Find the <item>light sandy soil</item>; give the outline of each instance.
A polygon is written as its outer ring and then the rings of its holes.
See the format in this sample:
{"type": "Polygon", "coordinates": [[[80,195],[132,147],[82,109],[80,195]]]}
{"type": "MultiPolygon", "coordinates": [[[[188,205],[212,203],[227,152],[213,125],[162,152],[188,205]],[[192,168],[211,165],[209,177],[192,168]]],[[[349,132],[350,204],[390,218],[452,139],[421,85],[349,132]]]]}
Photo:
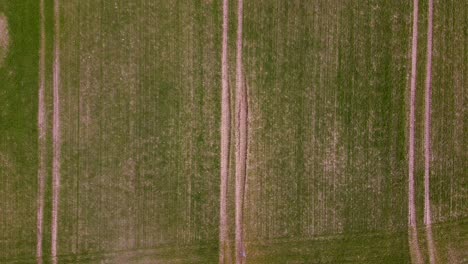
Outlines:
{"type": "Polygon", "coordinates": [[[424,263],[419,245],[416,219],[415,196],[414,171],[414,163],[415,159],[414,155],[415,143],[415,116],[416,94],[417,68],[417,48],[418,44],[417,40],[418,36],[418,11],[419,5],[418,0],[413,0],[413,23],[412,46],[411,69],[410,92],[410,105],[409,128],[409,132],[408,171],[409,175],[408,184],[408,210],[409,214],[408,218],[409,222],[408,242],[409,242],[410,255],[413,263],[418,263],[416,264],[424,263]]]}
{"type": "Polygon", "coordinates": [[[7,18],[2,14],[0,12],[0,66],[2,65],[7,53],[9,45],[10,40],[8,26],[7,18]]]}
{"type": "Polygon", "coordinates": [[[413,5],[413,23],[412,46],[411,80],[410,89],[410,106],[409,129],[409,155],[408,159],[409,167],[409,175],[408,198],[409,224],[410,228],[416,228],[416,218],[415,199],[414,176],[414,159],[415,137],[415,119],[416,89],[417,67],[417,52],[418,20],[418,0],[414,0],[413,5]]]}
{"type": "Polygon", "coordinates": [[[37,209],[37,238],[36,255],[39,259],[43,254],[43,248],[42,244],[43,238],[43,228],[44,222],[43,220],[44,212],[45,187],[47,167],[46,151],[47,147],[46,130],[47,130],[46,123],[45,96],[45,28],[44,5],[44,0],[40,0],[40,37],[39,64],[39,80],[38,103],[38,186],[37,209]]]}
{"type": "Polygon", "coordinates": [[[431,123],[432,101],[432,67],[433,33],[433,0],[429,0],[428,13],[428,22],[427,45],[427,58],[426,71],[425,94],[425,134],[424,138],[425,156],[424,193],[424,222],[426,226],[426,236],[429,259],[429,263],[433,264],[436,263],[436,250],[432,230],[432,222],[430,198],[430,168],[432,155],[431,150],[431,123]]]}
{"type": "Polygon", "coordinates": [[[410,227],[409,230],[409,246],[411,259],[412,261],[411,262],[416,264],[420,264],[424,263],[420,247],[419,248],[418,237],[418,233],[416,228],[410,227]]]}
{"type": "Polygon", "coordinates": [[[433,0],[429,0],[428,17],[427,49],[426,79],[425,86],[425,134],[424,138],[425,160],[425,175],[424,180],[425,192],[424,215],[424,220],[425,224],[430,225],[431,223],[430,198],[430,174],[431,152],[431,126],[432,92],[432,53],[433,11],[433,0]]]}
{"type": "Polygon", "coordinates": [[[228,243],[229,239],[228,234],[228,227],[227,200],[229,172],[230,150],[231,119],[230,102],[229,76],[228,55],[228,23],[229,19],[228,14],[229,0],[223,0],[223,28],[222,51],[222,80],[221,131],[221,158],[220,203],[220,256],[219,263],[231,263],[229,251],[227,252],[230,248],[228,243]]]}
{"type": "Polygon", "coordinates": [[[244,197],[246,170],[247,152],[247,94],[245,89],[243,73],[243,60],[242,55],[243,39],[243,0],[238,0],[238,16],[237,39],[236,76],[236,171],[235,194],[235,217],[236,263],[240,264],[245,263],[246,255],[244,242],[243,219],[244,197]]]}
{"type": "Polygon", "coordinates": [[[51,230],[52,234],[51,243],[51,251],[52,257],[57,256],[57,252],[58,244],[57,240],[58,228],[58,213],[59,207],[60,185],[61,147],[60,116],[60,21],[60,9],[59,0],[55,0],[54,3],[54,47],[53,81],[53,129],[52,133],[53,141],[53,168],[52,175],[53,179],[52,190],[52,226],[51,230]]]}
{"type": "Polygon", "coordinates": [[[429,258],[429,263],[432,264],[439,263],[437,260],[437,250],[436,245],[434,241],[433,233],[432,229],[432,225],[426,225],[426,233],[427,247],[429,258]]]}

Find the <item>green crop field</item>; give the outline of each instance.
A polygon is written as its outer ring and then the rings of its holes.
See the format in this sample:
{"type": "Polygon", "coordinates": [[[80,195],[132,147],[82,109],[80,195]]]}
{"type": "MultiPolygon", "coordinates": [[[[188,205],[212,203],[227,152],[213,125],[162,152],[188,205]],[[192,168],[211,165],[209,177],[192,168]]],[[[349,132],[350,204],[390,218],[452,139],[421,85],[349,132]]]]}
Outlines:
{"type": "MultiPolygon", "coordinates": [[[[220,263],[220,192],[222,105],[223,0],[0,0],[0,263],[220,263]]],[[[251,263],[468,263],[468,175],[467,156],[468,2],[463,0],[434,0],[432,71],[428,76],[426,69],[429,0],[419,0],[417,67],[415,100],[414,175],[418,242],[410,243],[408,188],[412,57],[413,1],[355,0],[344,1],[332,0],[244,0],[242,44],[244,84],[247,91],[247,160],[242,228],[245,239],[245,261],[251,263]],[[425,79],[432,75],[430,186],[425,190],[425,95],[425,79]],[[425,197],[430,199],[432,225],[424,225],[425,197]],[[412,256],[415,246],[424,258],[419,262],[412,256]]],[[[227,183],[227,243],[225,263],[235,263],[236,249],[236,158],[238,123],[236,65],[238,1],[230,0],[229,4],[228,39],[228,78],[231,100],[229,175],[227,183]]]]}

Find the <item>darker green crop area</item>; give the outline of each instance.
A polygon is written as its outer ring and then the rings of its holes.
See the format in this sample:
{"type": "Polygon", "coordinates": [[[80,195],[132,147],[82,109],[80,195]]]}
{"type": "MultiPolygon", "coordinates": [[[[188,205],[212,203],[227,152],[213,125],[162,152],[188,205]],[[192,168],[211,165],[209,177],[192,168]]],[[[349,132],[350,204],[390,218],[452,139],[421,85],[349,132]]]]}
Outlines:
{"type": "Polygon", "coordinates": [[[0,221],[2,240],[0,247],[1,257],[14,256],[25,256],[34,254],[35,248],[35,216],[37,143],[37,104],[38,70],[39,30],[39,1],[10,1],[0,0],[0,11],[7,19],[10,42],[5,60],[0,68],[0,196],[2,203],[0,221]]]}

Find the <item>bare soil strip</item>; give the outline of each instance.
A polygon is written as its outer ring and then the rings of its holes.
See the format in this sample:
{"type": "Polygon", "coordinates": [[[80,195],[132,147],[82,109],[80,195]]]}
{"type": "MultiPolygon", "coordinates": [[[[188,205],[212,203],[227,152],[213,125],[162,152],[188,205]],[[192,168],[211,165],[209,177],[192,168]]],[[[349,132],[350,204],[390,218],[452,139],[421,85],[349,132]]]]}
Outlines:
{"type": "Polygon", "coordinates": [[[424,263],[421,251],[419,246],[418,239],[418,233],[416,228],[410,226],[409,231],[409,247],[410,251],[411,263],[418,264],[422,264],[424,263]]]}
{"type": "Polygon", "coordinates": [[[0,67],[2,67],[5,58],[8,52],[9,44],[10,40],[9,33],[7,18],[1,13],[0,14],[0,67]]]}
{"type": "Polygon", "coordinates": [[[409,134],[409,156],[408,160],[409,170],[408,203],[409,219],[409,228],[416,228],[416,216],[415,199],[414,176],[414,158],[415,136],[415,106],[417,70],[417,48],[418,44],[417,40],[418,34],[418,0],[413,0],[413,23],[412,46],[412,56],[410,90],[410,101],[409,134]]]}
{"type": "Polygon", "coordinates": [[[237,36],[236,79],[236,159],[235,200],[235,219],[236,263],[240,264],[245,263],[246,254],[245,252],[243,226],[243,213],[244,189],[246,172],[247,152],[247,95],[244,84],[243,69],[242,50],[243,42],[242,38],[243,34],[243,0],[238,0],[238,21],[237,36]]]}
{"type": "Polygon", "coordinates": [[[51,231],[52,235],[51,240],[51,253],[53,258],[55,259],[57,255],[58,212],[59,208],[60,181],[61,151],[60,117],[60,93],[59,95],[60,87],[60,23],[59,0],[54,0],[54,54],[53,77],[53,132],[53,155],[52,194],[52,227],[51,231]]]}
{"type": "Polygon", "coordinates": [[[437,253],[434,238],[433,239],[432,225],[426,225],[426,234],[427,244],[429,259],[429,263],[432,264],[438,263],[437,260],[437,253]]]}
{"type": "Polygon", "coordinates": [[[46,125],[45,102],[45,49],[45,27],[44,4],[44,0],[40,0],[40,39],[39,62],[39,80],[38,103],[38,177],[37,218],[37,236],[36,257],[41,258],[43,254],[43,227],[44,205],[45,198],[46,164],[46,146],[47,142],[46,137],[46,125]]]}
{"type": "Polygon", "coordinates": [[[231,116],[230,105],[229,71],[228,58],[228,25],[229,19],[228,15],[229,1],[225,0],[223,2],[223,28],[222,51],[222,102],[221,109],[222,113],[221,118],[221,158],[220,203],[220,256],[219,263],[231,263],[229,257],[228,230],[227,201],[229,171],[230,151],[231,116]]]}
{"type": "Polygon", "coordinates": [[[432,60],[433,38],[433,0],[429,0],[428,13],[428,22],[427,45],[427,58],[426,71],[425,94],[425,138],[424,142],[425,154],[424,195],[424,222],[426,226],[426,234],[429,259],[429,263],[433,264],[436,263],[436,252],[432,232],[431,206],[430,201],[430,164],[432,155],[431,150],[431,122],[432,100],[432,60]]]}
{"type": "Polygon", "coordinates": [[[410,102],[409,125],[409,144],[408,171],[409,175],[408,186],[408,204],[409,238],[408,238],[411,260],[412,258],[412,263],[422,264],[423,260],[420,248],[419,247],[416,218],[415,195],[414,167],[415,129],[415,116],[416,94],[417,68],[418,28],[418,13],[419,5],[418,0],[413,0],[413,23],[411,69],[410,92],[410,102]]]}
{"type": "Polygon", "coordinates": [[[427,45],[427,58],[426,71],[425,94],[425,134],[424,138],[425,160],[425,175],[424,180],[425,192],[424,215],[424,223],[427,225],[431,225],[430,194],[430,170],[431,148],[431,121],[432,99],[432,57],[433,13],[433,0],[429,0],[428,15],[428,22],[427,45]]]}

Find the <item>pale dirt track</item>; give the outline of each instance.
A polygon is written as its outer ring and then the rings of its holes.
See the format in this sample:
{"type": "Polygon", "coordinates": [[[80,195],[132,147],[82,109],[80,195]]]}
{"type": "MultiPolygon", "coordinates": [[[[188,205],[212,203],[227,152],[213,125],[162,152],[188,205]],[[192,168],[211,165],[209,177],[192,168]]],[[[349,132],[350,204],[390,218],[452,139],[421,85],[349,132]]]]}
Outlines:
{"type": "Polygon", "coordinates": [[[409,222],[408,240],[411,258],[413,262],[418,264],[423,263],[423,259],[419,245],[417,228],[416,217],[415,192],[415,178],[414,174],[415,150],[415,117],[416,95],[417,71],[417,59],[418,37],[418,14],[419,4],[418,0],[413,0],[413,16],[411,56],[411,69],[410,92],[410,102],[409,125],[409,138],[408,161],[408,224],[409,222]]]}
{"type": "Polygon", "coordinates": [[[429,0],[428,15],[427,51],[426,77],[425,86],[425,123],[424,146],[425,165],[424,182],[425,197],[424,208],[424,221],[426,225],[431,225],[430,194],[430,176],[431,154],[431,122],[432,100],[432,45],[433,23],[433,0],[429,0]]]}
{"type": "Polygon", "coordinates": [[[414,0],[413,5],[413,21],[412,48],[411,67],[410,102],[409,125],[409,148],[408,161],[409,177],[408,196],[409,226],[416,229],[416,218],[415,199],[414,176],[414,166],[415,130],[415,116],[416,94],[417,68],[417,50],[418,42],[417,44],[418,30],[418,0],[414,0]]]}
{"type": "Polygon", "coordinates": [[[8,24],[7,18],[0,12],[0,67],[1,67],[8,52],[9,44],[10,40],[8,24]]]}
{"type": "Polygon", "coordinates": [[[431,145],[431,131],[432,127],[431,123],[432,105],[432,68],[433,46],[433,13],[434,5],[433,0],[429,0],[428,13],[428,22],[427,45],[426,79],[425,86],[425,123],[424,146],[425,151],[424,153],[425,157],[424,190],[424,222],[426,226],[426,236],[429,259],[429,263],[433,264],[436,263],[436,251],[432,229],[432,221],[430,197],[430,185],[431,163],[432,154],[431,145]]]}
{"type": "Polygon", "coordinates": [[[40,35],[39,66],[39,80],[38,103],[38,187],[37,210],[37,239],[36,254],[39,259],[43,254],[43,229],[44,223],[43,219],[44,213],[45,185],[47,169],[46,158],[46,146],[47,142],[46,135],[46,123],[45,96],[45,46],[46,42],[45,31],[44,2],[44,0],[40,0],[40,35]]]}
{"type": "Polygon", "coordinates": [[[53,76],[53,129],[52,133],[53,141],[53,150],[52,193],[52,226],[51,231],[52,235],[51,240],[51,254],[54,259],[57,255],[58,245],[57,239],[58,235],[58,216],[60,192],[60,183],[61,177],[60,173],[61,163],[61,148],[60,107],[60,28],[60,10],[59,0],[54,0],[54,53],[53,76]]]}
{"type": "Polygon", "coordinates": [[[228,37],[229,9],[228,11],[229,4],[229,0],[223,0],[223,25],[222,48],[222,88],[221,123],[221,158],[220,201],[220,256],[219,263],[231,263],[230,256],[228,251],[230,247],[228,241],[229,240],[228,233],[228,227],[227,200],[229,172],[230,152],[231,122],[231,105],[230,100],[229,77],[228,54],[228,37]]]}
{"type": "Polygon", "coordinates": [[[424,263],[422,253],[419,245],[418,238],[418,233],[416,228],[409,227],[408,234],[409,238],[408,239],[409,251],[411,259],[411,263],[418,264],[422,264],[424,263]]]}
{"type": "Polygon", "coordinates": [[[237,42],[236,46],[237,50],[236,61],[236,166],[235,199],[235,219],[236,263],[240,264],[245,263],[246,255],[244,241],[244,229],[243,225],[244,211],[244,196],[246,171],[247,153],[247,94],[245,89],[243,73],[243,0],[238,0],[238,7],[237,42]]]}

